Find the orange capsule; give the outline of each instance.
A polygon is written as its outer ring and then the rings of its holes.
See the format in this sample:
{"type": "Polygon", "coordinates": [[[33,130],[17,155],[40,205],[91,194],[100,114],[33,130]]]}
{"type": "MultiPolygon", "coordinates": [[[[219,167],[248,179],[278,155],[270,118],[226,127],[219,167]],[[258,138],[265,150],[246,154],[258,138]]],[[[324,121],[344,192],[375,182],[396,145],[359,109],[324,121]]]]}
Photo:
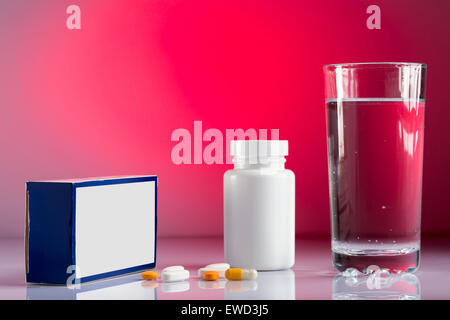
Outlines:
{"type": "Polygon", "coordinates": [[[203,274],[203,279],[209,281],[213,281],[218,279],[219,277],[219,273],[216,271],[205,271],[203,274]]]}
{"type": "Polygon", "coordinates": [[[253,280],[257,278],[257,271],[254,269],[229,268],[231,269],[227,269],[225,273],[225,277],[229,280],[253,280]]]}
{"type": "Polygon", "coordinates": [[[153,271],[146,271],[141,274],[142,278],[146,280],[152,280],[158,278],[158,276],[159,276],[157,272],[153,271]]]}

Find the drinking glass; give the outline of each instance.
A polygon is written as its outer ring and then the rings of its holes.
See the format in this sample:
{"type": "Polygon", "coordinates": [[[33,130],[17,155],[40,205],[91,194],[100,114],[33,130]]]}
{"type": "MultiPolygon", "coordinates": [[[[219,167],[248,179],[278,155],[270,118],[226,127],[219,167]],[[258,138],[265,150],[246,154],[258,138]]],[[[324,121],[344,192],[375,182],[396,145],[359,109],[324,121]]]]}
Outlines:
{"type": "Polygon", "coordinates": [[[352,63],[328,65],[324,67],[327,129],[327,138],[333,262],[336,268],[341,271],[352,267],[364,272],[375,266],[397,273],[416,270],[419,264],[420,250],[420,232],[424,127],[426,65],[418,63],[352,63]]]}

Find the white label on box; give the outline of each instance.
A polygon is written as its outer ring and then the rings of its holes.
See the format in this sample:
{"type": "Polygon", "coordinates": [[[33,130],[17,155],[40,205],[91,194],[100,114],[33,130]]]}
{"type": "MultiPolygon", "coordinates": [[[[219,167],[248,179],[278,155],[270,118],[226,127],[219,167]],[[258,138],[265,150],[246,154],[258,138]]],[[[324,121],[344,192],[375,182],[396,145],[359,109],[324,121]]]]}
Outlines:
{"type": "Polygon", "coordinates": [[[155,181],[141,182],[82,187],[76,188],[75,229],[75,260],[80,273],[77,278],[90,276],[151,263],[155,262],[155,181]]]}

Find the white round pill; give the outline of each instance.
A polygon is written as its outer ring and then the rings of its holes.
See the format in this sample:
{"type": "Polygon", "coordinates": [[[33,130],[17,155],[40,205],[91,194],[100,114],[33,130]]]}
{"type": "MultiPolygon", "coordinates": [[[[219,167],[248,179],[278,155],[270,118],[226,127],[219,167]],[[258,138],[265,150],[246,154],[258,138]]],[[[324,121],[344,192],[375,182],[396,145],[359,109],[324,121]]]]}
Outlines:
{"type": "Polygon", "coordinates": [[[204,267],[206,268],[210,268],[223,269],[225,270],[230,268],[230,264],[226,263],[213,263],[215,264],[210,264],[204,267]]]}
{"type": "Polygon", "coordinates": [[[189,272],[190,271],[182,269],[184,270],[170,271],[166,271],[162,273],[161,278],[163,282],[174,282],[183,281],[189,278],[189,272]]]}
{"type": "Polygon", "coordinates": [[[184,270],[184,267],[180,265],[176,265],[178,266],[171,266],[164,268],[161,272],[163,273],[169,271],[179,271],[184,270]]]}

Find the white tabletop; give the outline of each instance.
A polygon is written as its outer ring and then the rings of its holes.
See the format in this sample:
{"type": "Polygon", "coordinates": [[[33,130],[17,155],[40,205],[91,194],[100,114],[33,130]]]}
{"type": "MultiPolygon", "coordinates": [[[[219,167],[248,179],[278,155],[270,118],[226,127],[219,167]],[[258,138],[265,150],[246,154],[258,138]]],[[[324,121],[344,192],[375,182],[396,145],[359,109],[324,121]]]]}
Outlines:
{"type": "Polygon", "coordinates": [[[158,238],[157,257],[157,271],[169,265],[182,265],[190,271],[191,276],[188,281],[176,283],[163,283],[159,281],[146,281],[136,274],[84,284],[79,289],[71,289],[61,286],[26,285],[25,280],[24,257],[24,245],[22,239],[0,239],[0,299],[148,299],[152,300],[181,299],[195,300],[200,299],[328,299],[450,299],[450,238],[426,238],[422,240],[422,256],[419,270],[413,274],[392,275],[378,279],[366,277],[349,278],[341,275],[334,269],[331,262],[330,241],[326,239],[297,239],[296,244],[296,263],[292,269],[280,271],[259,272],[257,280],[251,281],[230,281],[222,280],[211,282],[200,280],[197,276],[197,269],[211,263],[223,262],[223,242],[221,238],[158,238]]]}

